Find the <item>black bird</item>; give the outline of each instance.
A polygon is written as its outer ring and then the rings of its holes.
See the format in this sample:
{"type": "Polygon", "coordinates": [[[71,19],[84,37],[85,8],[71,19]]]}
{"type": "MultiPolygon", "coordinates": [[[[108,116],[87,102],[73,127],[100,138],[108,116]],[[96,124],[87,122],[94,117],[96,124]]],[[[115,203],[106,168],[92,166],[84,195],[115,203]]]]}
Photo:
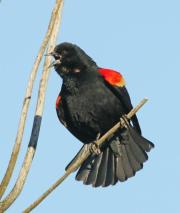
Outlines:
{"type": "MultiPolygon", "coordinates": [[[[54,50],[51,54],[55,59],[53,65],[57,73],[62,77],[63,81],[62,87],[56,102],[56,108],[58,117],[62,124],[78,139],[85,144],[89,144],[96,140],[97,136],[101,136],[105,133],[119,121],[120,117],[128,113],[132,108],[132,106],[130,98],[126,88],[124,79],[122,75],[116,71],[109,69],[100,68],[81,48],[76,45],[69,43],[63,43],[56,46],[54,50]]],[[[82,180],[84,184],[92,184],[94,187],[114,185],[118,182],[118,180],[122,182],[135,175],[136,171],[142,169],[144,163],[148,158],[147,154],[155,145],[142,136],[140,126],[136,114],[127,124],[127,128],[121,129],[114,134],[101,148],[101,152],[98,154],[92,153],[90,157],[84,162],[77,173],[76,178],[78,180],[82,180]]]]}

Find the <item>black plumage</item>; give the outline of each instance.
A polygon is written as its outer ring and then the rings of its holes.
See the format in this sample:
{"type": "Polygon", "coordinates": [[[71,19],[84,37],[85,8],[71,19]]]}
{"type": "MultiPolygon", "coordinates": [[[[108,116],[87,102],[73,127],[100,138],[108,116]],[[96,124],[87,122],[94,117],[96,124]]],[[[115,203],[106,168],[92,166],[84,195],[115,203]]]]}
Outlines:
{"type": "MultiPolygon", "coordinates": [[[[54,64],[55,70],[63,78],[63,83],[56,106],[57,110],[57,114],[60,120],[72,134],[85,144],[95,141],[98,134],[102,135],[108,131],[112,126],[118,122],[121,116],[128,113],[132,108],[130,97],[124,85],[112,83],[105,78],[99,70],[100,69],[94,61],[80,48],[73,44],[67,43],[63,43],[57,46],[56,46],[52,54],[56,60],[54,64]]],[[[95,187],[102,186],[107,186],[116,184],[118,180],[120,181],[124,181],[135,175],[135,173],[143,167],[143,163],[148,159],[147,153],[154,145],[142,136],[140,126],[136,114],[127,125],[127,128],[121,129],[101,147],[101,152],[99,155],[93,154],[84,162],[77,173],[76,178],[78,180],[82,180],[84,184],[91,184],[95,187]]],[[[112,80],[114,73],[109,71],[109,76],[112,80]]],[[[120,73],[115,76],[120,78],[120,73]]]]}

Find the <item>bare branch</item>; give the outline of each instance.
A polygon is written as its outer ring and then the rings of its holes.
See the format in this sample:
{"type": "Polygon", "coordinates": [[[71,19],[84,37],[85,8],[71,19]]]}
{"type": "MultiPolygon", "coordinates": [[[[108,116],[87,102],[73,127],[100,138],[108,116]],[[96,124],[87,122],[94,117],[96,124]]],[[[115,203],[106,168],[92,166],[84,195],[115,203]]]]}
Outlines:
{"type": "MultiPolygon", "coordinates": [[[[47,85],[49,73],[50,71],[49,66],[51,63],[51,59],[50,57],[46,57],[44,65],[42,77],[40,83],[38,98],[36,109],[36,113],[35,114],[33,127],[30,141],[22,167],[19,174],[18,178],[14,187],[7,197],[1,202],[0,203],[0,212],[4,212],[15,200],[22,190],[24,185],[34,156],[39,134],[42,116],[43,112],[45,96],[45,93],[47,85]]],[[[60,16],[62,9],[63,4],[63,0],[57,0],[56,2],[57,12],[57,16],[55,12],[55,20],[51,35],[50,37],[48,49],[47,51],[50,52],[52,51],[55,45],[59,27],[60,21],[60,16]]]]}
{"type": "Polygon", "coordinates": [[[61,1],[57,0],[53,10],[48,28],[48,29],[38,53],[37,57],[33,66],[32,71],[30,75],[29,80],[24,99],[18,129],[16,139],[11,156],[5,175],[1,183],[0,188],[0,199],[1,199],[9,183],[13,173],[17,159],[19,152],[21,144],[24,131],[25,125],[26,120],[29,107],[29,105],[32,93],[33,86],[36,76],[38,68],[44,52],[46,48],[54,26],[56,15],[57,17],[58,8],[60,7],[61,1]]]}
{"type": "MultiPolygon", "coordinates": [[[[48,190],[44,193],[34,202],[27,208],[22,212],[24,213],[28,213],[34,209],[37,206],[58,186],[74,171],[79,168],[82,163],[89,157],[90,153],[90,151],[87,144],[83,146],[83,148],[80,155],[79,155],[80,157],[71,165],[69,167],[63,176],[58,179],[48,190]]],[[[123,127],[123,125],[125,125],[123,120],[121,118],[119,122],[106,133],[98,140],[96,142],[97,145],[102,145],[106,140],[107,139],[118,130],[118,129],[123,127]]],[[[129,119],[146,103],[148,99],[146,98],[144,98],[138,105],[127,114],[127,118],[129,119]]]]}

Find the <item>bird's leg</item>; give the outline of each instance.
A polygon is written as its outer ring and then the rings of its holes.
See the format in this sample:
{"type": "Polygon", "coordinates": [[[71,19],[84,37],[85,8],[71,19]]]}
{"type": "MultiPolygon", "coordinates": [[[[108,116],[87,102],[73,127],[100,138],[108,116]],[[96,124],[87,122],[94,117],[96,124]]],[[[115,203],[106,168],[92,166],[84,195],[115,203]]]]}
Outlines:
{"type": "Polygon", "coordinates": [[[89,145],[89,149],[92,154],[94,154],[99,155],[101,152],[100,148],[98,144],[96,142],[100,137],[101,134],[99,132],[96,137],[96,140],[88,144],[89,145]]]}
{"type": "Polygon", "coordinates": [[[86,151],[90,149],[89,148],[88,144],[85,144],[85,146],[84,144],[76,155],[66,167],[65,169],[66,171],[71,167],[76,164],[78,163],[76,162],[80,162],[79,161],[82,157],[83,156],[88,152],[86,151]]]}
{"type": "Polygon", "coordinates": [[[98,133],[95,141],[92,142],[88,144],[83,145],[83,146],[80,150],[76,155],[66,167],[65,169],[66,171],[75,164],[77,164],[78,161],[79,163],[79,159],[83,157],[82,156],[86,154],[87,153],[87,149],[90,153],[97,155],[99,155],[101,152],[99,146],[96,142],[100,137],[100,133],[98,133]]]}

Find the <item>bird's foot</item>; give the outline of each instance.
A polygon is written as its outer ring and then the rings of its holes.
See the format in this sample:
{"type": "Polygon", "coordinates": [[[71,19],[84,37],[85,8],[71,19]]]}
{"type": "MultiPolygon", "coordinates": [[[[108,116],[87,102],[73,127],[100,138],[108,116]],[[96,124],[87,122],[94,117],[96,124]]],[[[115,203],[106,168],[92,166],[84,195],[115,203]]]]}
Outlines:
{"type": "Polygon", "coordinates": [[[124,128],[128,128],[129,124],[129,119],[125,113],[124,115],[122,115],[121,119],[120,117],[121,128],[126,127],[124,128]]]}
{"type": "Polygon", "coordinates": [[[94,142],[93,142],[89,144],[89,148],[91,153],[97,155],[98,155],[102,152],[101,151],[99,147],[99,145],[98,145],[94,142]]]}
{"type": "Polygon", "coordinates": [[[94,141],[90,143],[89,144],[89,149],[92,154],[94,154],[99,155],[101,152],[100,148],[98,144],[96,142],[100,137],[100,133],[98,133],[95,141],[94,141]]]}

